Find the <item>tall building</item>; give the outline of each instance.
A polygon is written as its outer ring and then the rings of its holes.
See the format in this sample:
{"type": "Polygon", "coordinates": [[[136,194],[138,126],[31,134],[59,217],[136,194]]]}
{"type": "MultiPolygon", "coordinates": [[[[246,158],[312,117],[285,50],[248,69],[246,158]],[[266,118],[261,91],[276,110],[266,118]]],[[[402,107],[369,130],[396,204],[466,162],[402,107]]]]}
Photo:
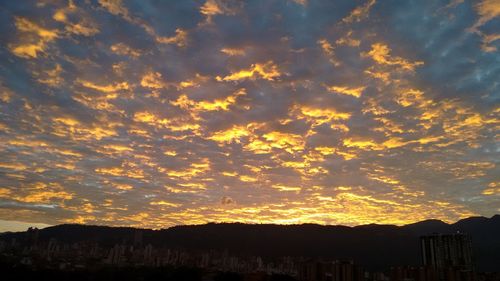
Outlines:
{"type": "Polygon", "coordinates": [[[456,233],[454,234],[434,234],[421,237],[421,241],[422,261],[424,265],[432,268],[438,272],[440,281],[441,280],[457,279],[456,277],[451,278],[451,275],[456,276],[457,273],[464,278],[457,278],[461,280],[469,280],[473,278],[474,272],[471,237],[469,235],[461,233],[456,233]]]}

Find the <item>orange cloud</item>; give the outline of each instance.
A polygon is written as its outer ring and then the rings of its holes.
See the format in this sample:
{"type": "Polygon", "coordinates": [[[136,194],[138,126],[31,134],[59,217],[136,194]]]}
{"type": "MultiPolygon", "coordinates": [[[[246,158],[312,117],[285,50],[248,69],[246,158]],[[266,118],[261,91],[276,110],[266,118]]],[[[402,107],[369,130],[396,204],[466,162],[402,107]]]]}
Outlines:
{"type": "Polygon", "coordinates": [[[123,82],[114,84],[104,85],[99,85],[89,81],[81,80],[77,80],[78,83],[87,88],[107,93],[110,93],[122,90],[128,90],[130,87],[128,83],[127,82],[123,82]]]}
{"type": "Polygon", "coordinates": [[[54,40],[59,37],[57,30],[53,30],[44,28],[37,24],[25,18],[19,17],[15,17],[15,25],[17,29],[22,35],[21,39],[21,43],[16,44],[10,46],[11,52],[20,57],[27,58],[37,58],[40,53],[45,53],[48,43],[54,40]]]}
{"type": "Polygon", "coordinates": [[[342,19],[343,22],[346,23],[359,22],[364,19],[368,17],[369,12],[371,8],[376,2],[376,0],[368,0],[365,4],[357,7],[353,10],[351,12],[348,16],[342,19]]]}
{"type": "Polygon", "coordinates": [[[156,37],[156,41],[160,43],[167,44],[174,44],[178,46],[179,47],[184,47],[187,45],[188,41],[188,32],[182,29],[178,28],[175,31],[175,35],[170,37],[164,37],[160,36],[156,37]]]}
{"type": "Polygon", "coordinates": [[[229,129],[222,131],[216,132],[211,136],[208,138],[217,142],[226,143],[228,143],[234,142],[239,143],[240,142],[240,138],[245,137],[250,135],[251,133],[248,129],[248,127],[242,126],[234,126],[229,129]]]}
{"type": "Polygon", "coordinates": [[[213,17],[219,15],[234,15],[240,10],[240,6],[237,2],[231,3],[230,1],[216,0],[207,0],[200,8],[200,13],[206,17],[205,24],[213,24],[213,17]]]}
{"type": "Polygon", "coordinates": [[[279,78],[281,74],[278,69],[277,65],[276,65],[271,61],[261,64],[260,63],[254,64],[248,69],[242,70],[231,74],[224,77],[217,76],[216,79],[218,81],[235,81],[239,80],[248,79],[254,80],[258,77],[265,80],[273,81],[279,78]]]}
{"type": "Polygon", "coordinates": [[[353,97],[359,98],[366,87],[362,86],[363,87],[348,88],[350,87],[340,86],[326,86],[328,91],[345,95],[355,96],[353,97]]]}
{"type": "Polygon", "coordinates": [[[233,94],[223,99],[218,99],[211,101],[201,101],[197,102],[190,99],[184,94],[180,95],[178,100],[169,102],[173,105],[190,111],[196,115],[200,112],[205,111],[225,111],[229,110],[229,106],[235,105],[238,97],[246,95],[245,89],[241,89],[233,94]]]}
{"type": "Polygon", "coordinates": [[[411,62],[400,57],[391,57],[390,53],[391,49],[387,45],[380,43],[376,43],[371,46],[371,51],[361,54],[366,57],[370,57],[379,64],[385,65],[398,66],[402,69],[409,71],[414,71],[415,67],[425,64],[421,61],[411,62]]]}

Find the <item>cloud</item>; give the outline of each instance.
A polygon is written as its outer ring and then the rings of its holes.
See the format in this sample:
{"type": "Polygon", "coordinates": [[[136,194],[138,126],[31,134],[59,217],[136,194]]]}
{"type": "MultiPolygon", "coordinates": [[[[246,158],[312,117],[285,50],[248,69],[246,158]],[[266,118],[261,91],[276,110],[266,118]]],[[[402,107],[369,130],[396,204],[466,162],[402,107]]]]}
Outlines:
{"type": "Polygon", "coordinates": [[[273,63],[271,60],[263,64],[258,63],[251,65],[251,67],[231,74],[224,77],[217,76],[216,79],[219,81],[235,81],[245,79],[255,79],[257,76],[265,80],[273,81],[273,80],[277,79],[282,75],[279,71],[278,66],[273,63]]]}
{"type": "Polygon", "coordinates": [[[230,106],[235,105],[237,101],[238,97],[245,96],[246,94],[245,89],[241,89],[233,94],[223,99],[218,99],[211,101],[201,101],[197,102],[189,99],[186,95],[182,94],[176,101],[172,101],[171,104],[192,112],[195,114],[199,113],[201,111],[217,111],[221,110],[224,111],[228,111],[230,106]]]}
{"type": "Polygon", "coordinates": [[[178,46],[179,47],[185,47],[187,44],[187,40],[188,34],[185,30],[178,28],[175,31],[175,35],[170,37],[164,37],[164,36],[156,38],[157,42],[165,44],[174,44],[178,46]]]}
{"type": "Polygon", "coordinates": [[[472,215],[494,215],[498,204],[497,128],[499,124],[497,53],[498,33],[493,27],[498,18],[493,2],[427,1],[340,1],[177,1],[173,4],[151,1],[114,1],[97,1],[79,6],[77,2],[52,2],[37,6],[10,1],[3,3],[0,30],[7,51],[0,54],[0,219],[55,224],[68,222],[153,227],[221,221],[342,224],[383,223],[404,224],[431,217],[451,221],[472,215]]]}
{"type": "Polygon", "coordinates": [[[123,4],[121,0],[99,0],[99,4],[103,7],[110,13],[114,15],[119,16],[131,24],[136,25],[142,28],[152,37],[159,43],[166,44],[174,44],[180,47],[186,46],[187,42],[187,32],[180,28],[175,28],[175,35],[169,36],[161,36],[157,33],[153,27],[144,20],[138,17],[131,15],[127,7],[123,4]]]}
{"type": "Polygon", "coordinates": [[[482,42],[481,49],[486,52],[494,52],[498,49],[492,43],[500,39],[500,34],[496,33],[492,33],[488,34],[480,31],[481,27],[487,24],[487,23],[500,16],[500,5],[498,1],[490,0],[482,0],[474,6],[479,17],[470,30],[478,34],[482,37],[482,42]]]}
{"type": "Polygon", "coordinates": [[[353,9],[350,14],[346,17],[342,19],[342,22],[346,23],[359,22],[364,19],[368,17],[369,12],[372,7],[372,6],[376,4],[376,0],[368,0],[366,3],[353,9]]]}
{"type": "Polygon", "coordinates": [[[387,45],[380,43],[372,44],[370,51],[361,55],[372,58],[376,63],[384,65],[397,66],[404,70],[410,71],[414,71],[416,66],[420,66],[424,64],[422,61],[410,62],[400,57],[392,57],[390,54],[391,49],[387,45]]]}
{"type": "Polygon", "coordinates": [[[107,93],[110,93],[122,90],[126,90],[130,88],[127,82],[123,82],[114,84],[106,85],[99,85],[95,84],[92,82],[81,80],[77,80],[78,83],[87,88],[107,93]]]}
{"type": "Polygon", "coordinates": [[[475,8],[479,16],[479,20],[475,23],[474,27],[479,27],[485,24],[489,21],[499,16],[500,16],[500,5],[498,1],[492,0],[483,0],[476,4],[475,8]]]}
{"type": "Polygon", "coordinates": [[[87,13],[83,12],[83,10],[78,8],[73,2],[69,2],[67,7],[61,8],[56,10],[52,17],[54,20],[65,24],[65,31],[70,34],[73,34],[87,36],[92,36],[100,32],[96,24],[87,13]],[[70,17],[73,18],[77,17],[79,21],[73,22],[70,19],[70,17]]]}
{"type": "Polygon", "coordinates": [[[10,50],[17,56],[25,58],[37,58],[40,53],[45,53],[47,48],[48,43],[55,40],[59,36],[57,30],[48,29],[44,28],[33,22],[25,18],[19,17],[15,17],[15,25],[17,29],[21,34],[21,42],[14,44],[10,46],[10,50]]]}
{"type": "Polygon", "coordinates": [[[344,86],[326,86],[327,90],[331,92],[336,93],[353,96],[357,98],[359,98],[364,90],[367,88],[363,86],[360,87],[352,88],[351,88],[344,86]]]}
{"type": "Polygon", "coordinates": [[[247,129],[248,126],[234,126],[228,130],[216,132],[211,136],[208,138],[215,141],[224,143],[224,142],[228,143],[235,142],[240,142],[240,138],[248,136],[252,133],[247,129]]]}
{"type": "Polygon", "coordinates": [[[240,56],[245,55],[245,50],[241,49],[233,48],[222,48],[220,51],[225,54],[229,56],[240,56]]]}
{"type": "Polygon", "coordinates": [[[103,6],[103,7],[107,9],[107,11],[114,15],[121,15],[126,18],[130,18],[129,13],[127,8],[123,6],[123,4],[121,0],[99,0],[99,4],[103,6]]]}
{"type": "Polygon", "coordinates": [[[235,1],[231,0],[207,0],[200,8],[200,13],[206,17],[206,24],[213,24],[213,17],[220,15],[233,15],[237,14],[242,7],[242,2],[235,1]]]}

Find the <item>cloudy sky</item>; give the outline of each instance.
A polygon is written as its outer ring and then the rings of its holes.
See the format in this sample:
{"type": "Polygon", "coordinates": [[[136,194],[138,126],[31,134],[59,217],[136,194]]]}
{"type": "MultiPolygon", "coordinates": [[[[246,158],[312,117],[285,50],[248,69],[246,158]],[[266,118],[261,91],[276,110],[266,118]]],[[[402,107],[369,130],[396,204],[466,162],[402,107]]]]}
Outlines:
{"type": "Polygon", "coordinates": [[[0,15],[0,221],[12,228],[13,221],[46,224],[75,223],[159,227],[210,222],[358,224],[375,223],[403,224],[433,218],[451,222],[473,215],[489,216],[500,212],[499,130],[500,124],[500,1],[336,0],[271,0],[244,1],[226,0],[146,1],[106,0],[90,1],[1,1],[0,15]]]}

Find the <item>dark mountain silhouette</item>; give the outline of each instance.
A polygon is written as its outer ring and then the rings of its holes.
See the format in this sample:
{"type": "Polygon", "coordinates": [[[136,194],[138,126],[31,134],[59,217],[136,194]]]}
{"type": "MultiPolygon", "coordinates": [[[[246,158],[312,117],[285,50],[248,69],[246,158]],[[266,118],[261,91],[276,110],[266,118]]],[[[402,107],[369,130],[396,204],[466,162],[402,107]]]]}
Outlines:
{"type": "MultiPolygon", "coordinates": [[[[195,251],[202,250],[227,250],[230,254],[257,255],[264,257],[295,256],[352,259],[371,270],[382,270],[394,265],[421,265],[419,236],[433,233],[453,233],[460,231],[471,235],[477,269],[481,271],[500,271],[500,214],[490,218],[480,217],[472,217],[450,224],[437,220],[428,220],[403,226],[369,224],[354,227],[340,226],[326,226],[313,224],[289,225],[226,223],[211,223],[203,225],[177,226],[161,230],[141,230],[144,244],[151,244],[156,247],[178,248],[195,251]]],[[[133,243],[137,229],[124,227],[90,226],[65,224],[39,230],[39,241],[46,241],[52,238],[69,243],[81,241],[96,242],[103,246],[112,246],[117,243],[133,243]]],[[[0,234],[0,239],[7,241],[12,238],[24,239],[26,232],[0,234]]]]}

